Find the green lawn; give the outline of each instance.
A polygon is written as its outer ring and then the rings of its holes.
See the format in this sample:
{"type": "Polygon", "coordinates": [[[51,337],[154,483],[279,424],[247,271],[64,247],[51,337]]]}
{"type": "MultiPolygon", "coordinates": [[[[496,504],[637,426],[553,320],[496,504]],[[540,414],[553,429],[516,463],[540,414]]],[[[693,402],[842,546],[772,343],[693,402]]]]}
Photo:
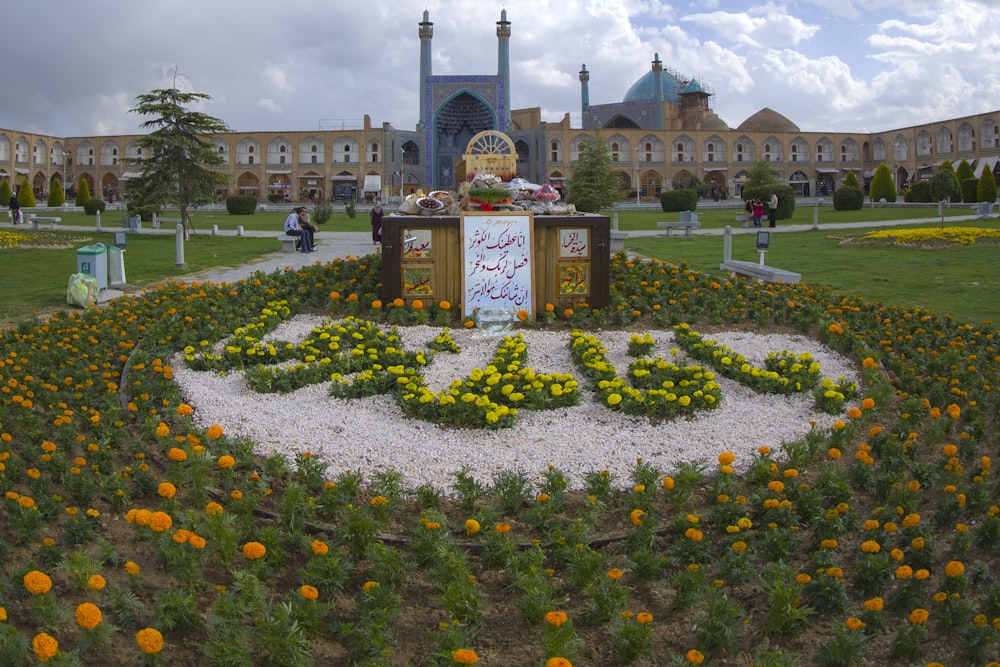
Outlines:
{"type": "MultiPolygon", "coordinates": [[[[814,207],[798,207],[792,220],[779,221],[779,233],[773,235],[766,263],[801,273],[805,281],[888,304],[925,308],[953,315],[962,322],[1000,321],[1000,308],[987,295],[1000,289],[1000,245],[987,245],[931,250],[887,246],[840,246],[843,237],[864,233],[865,229],[822,230],[823,224],[907,219],[928,216],[928,227],[937,223],[937,206],[926,208],[878,208],[839,212],[828,206],[819,208],[820,231],[780,234],[782,224],[812,224],[814,207]]],[[[0,324],[18,322],[37,312],[46,312],[64,306],[68,276],[76,271],[76,248],[99,242],[113,246],[113,231],[120,228],[120,211],[107,211],[102,217],[103,232],[38,232],[40,240],[61,239],[61,247],[0,248],[4,269],[0,279],[4,299],[0,305],[0,324]]],[[[274,250],[272,238],[196,235],[185,245],[186,270],[175,269],[175,239],[168,235],[129,235],[125,258],[127,283],[142,287],[216,267],[237,266],[274,250]]],[[[722,237],[673,235],[629,239],[625,247],[643,255],[671,262],[683,262],[706,273],[718,273],[722,254],[722,237]]],[[[281,230],[284,212],[262,210],[251,216],[232,216],[223,211],[194,213],[194,227],[208,232],[214,224],[221,230],[281,230]]],[[[677,213],[619,210],[618,223],[621,230],[655,230],[657,220],[676,219],[677,213]]],[[[338,211],[321,229],[329,231],[369,231],[368,215],[362,212],[353,219],[338,211]]],[[[703,228],[719,228],[734,224],[735,209],[706,209],[698,213],[703,228]]],[[[733,256],[738,259],[757,261],[753,235],[734,235],[733,256]]],[[[95,218],[81,212],[59,212],[63,224],[93,227],[95,218]]],[[[968,215],[970,208],[959,206],[946,210],[946,215],[968,215]]],[[[962,225],[998,227],[996,219],[985,222],[969,221],[962,225]]]]}

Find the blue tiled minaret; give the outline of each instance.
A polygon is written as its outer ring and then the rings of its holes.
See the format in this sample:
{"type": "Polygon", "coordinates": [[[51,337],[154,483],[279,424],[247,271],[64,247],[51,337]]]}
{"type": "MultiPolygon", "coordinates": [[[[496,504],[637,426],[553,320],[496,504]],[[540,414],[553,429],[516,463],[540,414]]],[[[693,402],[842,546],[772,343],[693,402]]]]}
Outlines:
{"type": "Polygon", "coordinates": [[[589,99],[589,83],[590,73],[586,70],[586,66],[584,63],[579,73],[579,79],[581,83],[581,113],[585,112],[586,108],[590,106],[589,99]]]}
{"type": "Polygon", "coordinates": [[[432,75],[432,56],[431,43],[433,35],[433,23],[429,21],[429,13],[426,9],[423,13],[423,21],[419,24],[420,54],[419,106],[420,105],[418,129],[423,129],[426,121],[425,114],[426,110],[427,78],[432,75]]]}
{"type": "Polygon", "coordinates": [[[662,129],[662,104],[663,90],[662,77],[663,65],[659,58],[658,53],[655,53],[652,63],[652,67],[654,88],[654,94],[656,118],[656,129],[662,129]]]}
{"type": "Polygon", "coordinates": [[[497,23],[498,51],[498,75],[502,78],[503,91],[502,98],[503,108],[502,112],[503,124],[502,131],[506,132],[510,131],[512,125],[510,111],[510,68],[509,41],[511,33],[510,23],[507,19],[506,11],[504,8],[501,12],[501,19],[497,23]]]}

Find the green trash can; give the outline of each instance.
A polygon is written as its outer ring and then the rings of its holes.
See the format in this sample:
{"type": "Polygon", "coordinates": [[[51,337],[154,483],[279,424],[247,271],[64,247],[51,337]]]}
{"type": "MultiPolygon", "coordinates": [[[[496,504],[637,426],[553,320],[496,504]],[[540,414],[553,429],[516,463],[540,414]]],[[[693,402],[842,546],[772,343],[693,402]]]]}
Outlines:
{"type": "Polygon", "coordinates": [[[100,289],[107,289],[108,285],[107,263],[107,246],[100,243],[82,247],[77,250],[77,272],[91,276],[96,280],[100,289]]]}

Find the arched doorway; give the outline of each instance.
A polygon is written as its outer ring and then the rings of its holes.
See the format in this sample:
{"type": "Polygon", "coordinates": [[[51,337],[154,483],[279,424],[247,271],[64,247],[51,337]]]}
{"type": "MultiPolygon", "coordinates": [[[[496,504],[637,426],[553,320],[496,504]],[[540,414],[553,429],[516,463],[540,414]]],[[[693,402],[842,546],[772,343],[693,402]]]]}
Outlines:
{"type": "Polygon", "coordinates": [[[441,105],[435,115],[433,129],[434,157],[430,166],[432,170],[431,175],[432,187],[449,187],[454,184],[456,166],[461,159],[470,140],[482,131],[496,129],[496,116],[493,111],[484,101],[467,91],[462,91],[441,105]]]}
{"type": "Polygon", "coordinates": [[[246,196],[252,196],[259,199],[259,178],[254,174],[249,172],[245,172],[237,178],[237,190],[239,195],[246,196]]]}

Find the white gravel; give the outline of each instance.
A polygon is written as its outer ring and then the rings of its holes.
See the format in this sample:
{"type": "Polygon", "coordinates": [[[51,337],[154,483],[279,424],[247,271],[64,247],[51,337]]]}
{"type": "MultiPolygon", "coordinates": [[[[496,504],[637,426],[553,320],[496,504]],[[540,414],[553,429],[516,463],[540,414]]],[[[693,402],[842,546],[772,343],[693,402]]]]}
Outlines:
{"type": "MultiPolygon", "coordinates": [[[[550,465],[565,472],[575,488],[581,488],[584,473],[608,469],[619,487],[626,487],[637,457],[668,472],[680,462],[713,461],[722,450],[734,452],[738,468],[761,444],[776,449],[785,441],[797,440],[810,430],[812,421],[826,427],[836,418],[814,410],[811,392],[796,396],[762,395],[719,375],[723,399],[720,408],[675,421],[651,425],[647,419],[623,415],[595,402],[584,378],[577,371],[568,353],[569,332],[555,332],[520,329],[527,345],[527,365],[539,372],[570,372],[579,380],[581,400],[578,406],[548,411],[520,410],[513,428],[492,431],[446,428],[405,416],[392,398],[385,395],[356,400],[341,400],[328,396],[329,383],[312,385],[289,394],[257,394],[248,388],[241,373],[196,372],[187,367],[181,355],[173,360],[174,377],[200,426],[221,425],[227,435],[247,438],[258,444],[258,454],[310,452],[326,460],[332,477],[347,469],[366,474],[389,467],[402,473],[413,486],[428,483],[448,492],[453,482],[452,474],[464,466],[484,485],[502,470],[521,470],[536,480],[550,465]]],[[[809,337],[721,331],[707,336],[760,364],[770,351],[811,352],[826,378],[858,381],[854,363],[809,337]]],[[[474,331],[452,329],[452,336],[461,349],[461,354],[438,353],[424,374],[429,387],[436,391],[490,360],[500,339],[474,331]]],[[[591,331],[603,344],[622,377],[628,368],[627,345],[631,331],[591,331]]],[[[299,315],[277,328],[268,340],[302,341],[323,318],[299,315]]],[[[419,326],[398,328],[406,349],[423,348],[442,328],[419,326]]],[[[658,343],[650,356],[671,357],[673,331],[649,330],[658,343]]],[[[677,363],[689,363],[681,354],[677,363]]]]}

